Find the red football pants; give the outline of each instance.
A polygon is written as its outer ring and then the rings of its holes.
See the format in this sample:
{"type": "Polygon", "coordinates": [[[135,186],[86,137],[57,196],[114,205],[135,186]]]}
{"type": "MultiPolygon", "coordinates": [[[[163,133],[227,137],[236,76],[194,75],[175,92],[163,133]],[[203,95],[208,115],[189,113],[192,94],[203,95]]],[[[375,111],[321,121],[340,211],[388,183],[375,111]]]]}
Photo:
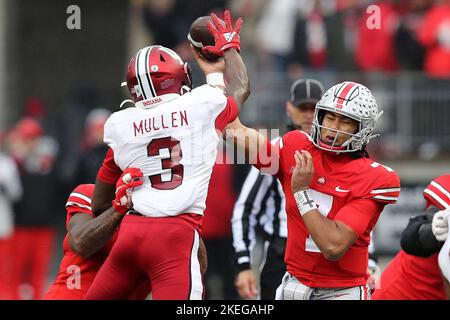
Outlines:
{"type": "Polygon", "coordinates": [[[17,227],[14,232],[13,239],[13,275],[11,279],[13,294],[13,299],[21,299],[19,288],[21,284],[26,283],[30,284],[33,289],[33,294],[30,298],[36,300],[40,300],[44,292],[54,247],[55,230],[48,227],[17,227]]]}
{"type": "Polygon", "coordinates": [[[150,280],[152,285],[152,299],[157,300],[169,300],[202,299],[204,290],[198,257],[199,235],[191,223],[179,217],[152,218],[140,216],[128,215],[122,221],[117,239],[110,254],[98,273],[84,299],[93,300],[109,300],[126,299],[144,281],[150,280]]]}

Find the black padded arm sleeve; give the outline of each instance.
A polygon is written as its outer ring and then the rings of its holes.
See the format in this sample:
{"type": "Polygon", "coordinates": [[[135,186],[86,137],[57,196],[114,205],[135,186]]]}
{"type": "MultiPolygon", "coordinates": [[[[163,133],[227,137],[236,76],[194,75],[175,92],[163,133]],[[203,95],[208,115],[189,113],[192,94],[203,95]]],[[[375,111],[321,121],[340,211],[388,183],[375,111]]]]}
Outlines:
{"type": "Polygon", "coordinates": [[[434,236],[431,229],[431,225],[434,214],[434,212],[427,212],[427,213],[412,217],[402,234],[401,241],[401,247],[406,253],[421,257],[427,257],[439,251],[442,245],[434,236]]]}

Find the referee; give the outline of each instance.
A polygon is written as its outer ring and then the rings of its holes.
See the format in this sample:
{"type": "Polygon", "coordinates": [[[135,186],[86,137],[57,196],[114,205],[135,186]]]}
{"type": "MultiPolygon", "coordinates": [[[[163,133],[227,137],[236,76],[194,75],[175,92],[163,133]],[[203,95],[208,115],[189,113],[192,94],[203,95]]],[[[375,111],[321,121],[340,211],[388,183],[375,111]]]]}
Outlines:
{"type": "MultiPolygon", "coordinates": [[[[260,272],[260,298],[264,300],[274,300],[275,292],[285,272],[284,253],[286,244],[287,232],[285,205],[285,199],[281,184],[275,176],[261,175],[256,168],[252,167],[244,183],[240,194],[233,211],[232,224],[233,245],[235,252],[235,262],[238,269],[238,273],[235,284],[241,298],[253,299],[258,296],[255,277],[251,268],[252,263],[251,252],[256,240],[257,227],[262,228],[264,243],[264,252],[262,261],[259,267],[260,272]]],[[[324,91],[324,87],[319,81],[312,79],[299,79],[292,84],[290,91],[290,98],[285,105],[287,115],[292,123],[288,125],[288,130],[300,129],[310,134],[316,104],[320,99],[324,91]]],[[[271,143],[275,143],[281,138],[277,138],[271,143]]]]}

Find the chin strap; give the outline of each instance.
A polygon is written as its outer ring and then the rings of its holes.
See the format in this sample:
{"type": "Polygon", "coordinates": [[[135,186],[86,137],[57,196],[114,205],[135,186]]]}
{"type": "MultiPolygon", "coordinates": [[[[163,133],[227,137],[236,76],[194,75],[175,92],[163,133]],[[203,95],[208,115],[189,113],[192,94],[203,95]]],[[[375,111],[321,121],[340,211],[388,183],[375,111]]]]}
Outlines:
{"type": "Polygon", "coordinates": [[[123,107],[126,103],[133,103],[131,104],[135,105],[134,101],[130,99],[127,99],[123,101],[122,102],[119,107],[121,110],[123,107]]]}
{"type": "Polygon", "coordinates": [[[180,90],[180,95],[182,95],[191,91],[191,88],[187,87],[189,86],[183,85],[180,90]]]}

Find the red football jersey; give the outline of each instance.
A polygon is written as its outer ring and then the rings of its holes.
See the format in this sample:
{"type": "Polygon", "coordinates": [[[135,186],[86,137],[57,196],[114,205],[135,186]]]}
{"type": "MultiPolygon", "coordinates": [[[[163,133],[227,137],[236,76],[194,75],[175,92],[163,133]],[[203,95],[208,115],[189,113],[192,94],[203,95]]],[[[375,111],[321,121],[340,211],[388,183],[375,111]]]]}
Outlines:
{"type": "Polygon", "coordinates": [[[400,184],[398,176],[393,170],[367,158],[361,158],[355,159],[345,154],[337,154],[321,150],[314,146],[310,138],[306,133],[296,130],[286,134],[280,142],[279,146],[280,166],[277,176],[282,184],[286,197],[286,209],[288,221],[288,237],[285,258],[288,271],[306,285],[313,287],[344,287],[365,285],[367,281],[368,249],[370,238],[370,233],[377,221],[381,212],[386,204],[396,202],[400,191],[400,184]],[[331,261],[326,259],[311,237],[298,209],[291,188],[291,177],[295,163],[294,154],[296,150],[306,150],[312,154],[314,165],[314,176],[310,186],[312,196],[321,214],[329,219],[342,222],[351,228],[358,237],[354,243],[339,261],[331,261]]]}
{"type": "MultiPolygon", "coordinates": [[[[98,271],[106,259],[113,245],[117,238],[117,231],[106,246],[101,250],[88,258],[84,258],[75,253],[70,246],[67,233],[63,242],[63,249],[64,255],[60,265],[60,269],[54,282],[43,299],[74,300],[82,300],[92,283],[98,271]]],[[[91,208],[91,201],[93,194],[95,185],[91,184],[82,184],[75,188],[68,198],[66,205],[67,216],[66,221],[66,225],[67,231],[70,220],[74,214],[83,213],[93,216],[91,208]]],[[[140,288],[132,297],[138,299],[145,299],[151,290],[146,282],[146,289],[140,288]]]]}
{"type": "Polygon", "coordinates": [[[438,253],[432,255],[426,258],[414,256],[408,254],[401,250],[395,257],[383,272],[380,281],[380,288],[376,289],[372,297],[373,300],[445,300],[446,298],[442,277],[438,265],[438,253]]]}

